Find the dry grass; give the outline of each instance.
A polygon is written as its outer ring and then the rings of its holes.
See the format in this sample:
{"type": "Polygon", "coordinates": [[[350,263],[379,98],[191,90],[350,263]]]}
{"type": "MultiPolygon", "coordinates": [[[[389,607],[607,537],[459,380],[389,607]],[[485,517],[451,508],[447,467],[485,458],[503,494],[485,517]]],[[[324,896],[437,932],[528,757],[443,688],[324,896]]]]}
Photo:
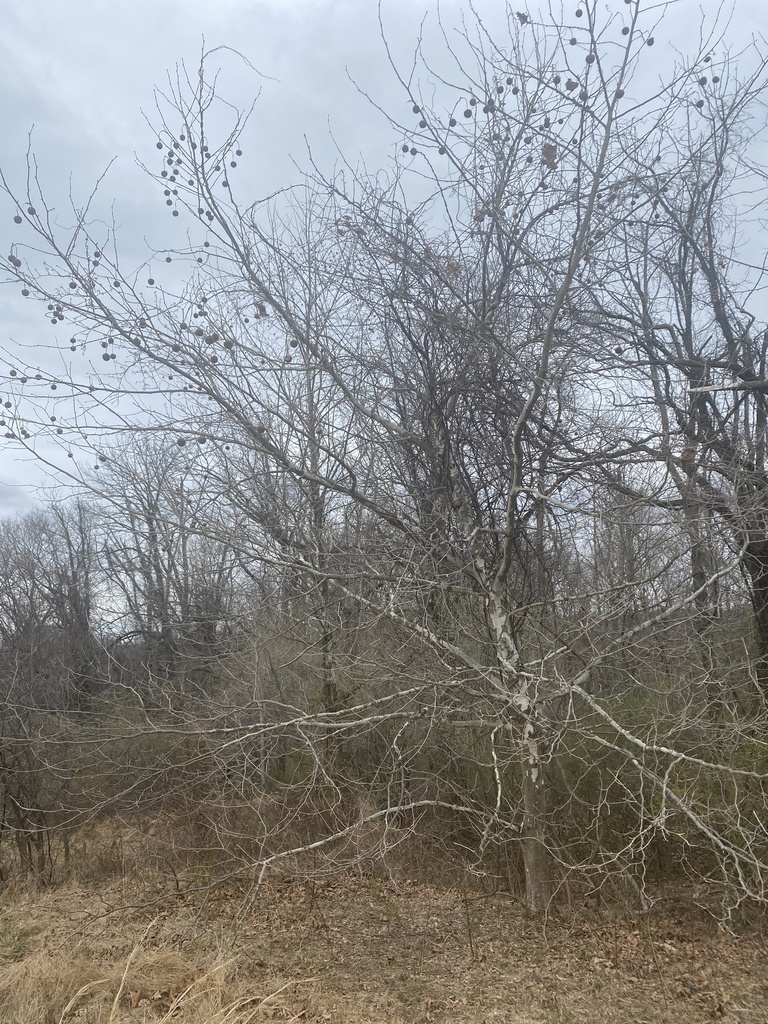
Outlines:
{"type": "Polygon", "coordinates": [[[38,952],[20,962],[7,966],[0,971],[0,1015],[7,1024],[52,1024],[59,1021],[74,994],[82,992],[83,996],[96,990],[101,985],[98,967],[84,959],[73,957],[61,957],[54,960],[47,954],[38,952]]]}
{"type": "Polygon", "coordinates": [[[0,969],[0,1019],[6,1024],[53,1024],[72,1019],[97,1024],[114,1024],[121,1019],[121,1003],[130,1001],[130,994],[140,991],[154,997],[159,1006],[162,999],[169,1000],[171,992],[181,992],[189,981],[190,965],[180,956],[165,950],[142,954],[139,950],[123,964],[104,962],[104,958],[69,953],[57,943],[49,944],[43,935],[42,947],[18,962],[0,969]]]}
{"type": "Polygon", "coordinates": [[[139,1021],[153,1021],[162,1024],[182,1019],[186,1024],[245,1024],[266,1011],[283,1006],[285,992],[310,983],[313,979],[288,980],[277,986],[274,991],[255,993],[244,977],[238,978],[237,964],[232,960],[221,960],[202,970],[202,958],[192,963],[189,958],[166,950],[145,953],[138,944],[124,963],[100,964],[81,956],[68,956],[64,950],[40,951],[0,971],[0,1018],[4,1024],[64,1024],[68,1021],[81,1021],[85,1024],[135,1024],[139,1021]],[[190,977],[190,968],[197,972],[197,977],[190,977]]]}

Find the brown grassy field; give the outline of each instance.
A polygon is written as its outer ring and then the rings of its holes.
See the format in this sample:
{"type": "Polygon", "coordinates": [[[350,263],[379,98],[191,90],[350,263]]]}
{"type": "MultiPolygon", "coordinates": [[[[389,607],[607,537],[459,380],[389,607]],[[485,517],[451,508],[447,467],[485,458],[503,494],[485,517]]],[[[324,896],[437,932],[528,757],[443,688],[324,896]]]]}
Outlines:
{"type": "Polygon", "coordinates": [[[343,877],[321,881],[276,880],[260,889],[248,914],[238,923],[248,887],[236,884],[206,892],[193,871],[186,879],[147,869],[87,885],[72,881],[48,890],[8,885],[0,898],[0,1020],[5,1024],[144,1024],[177,1021],[187,1024],[242,1024],[265,1021],[413,1024],[420,1022],[548,1024],[571,1022],[702,1022],[716,1019],[768,1023],[768,980],[766,946],[757,930],[737,938],[720,930],[711,918],[685,913],[662,901],[649,917],[599,908],[570,909],[541,922],[529,921],[511,897],[408,881],[343,877]]]}

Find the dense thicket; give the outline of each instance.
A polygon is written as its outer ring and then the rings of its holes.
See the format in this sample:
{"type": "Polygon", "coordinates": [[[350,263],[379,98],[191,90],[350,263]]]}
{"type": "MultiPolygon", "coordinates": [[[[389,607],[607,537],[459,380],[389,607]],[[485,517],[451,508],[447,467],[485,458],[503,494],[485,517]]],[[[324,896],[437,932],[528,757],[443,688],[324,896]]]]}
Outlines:
{"type": "MultiPolygon", "coordinates": [[[[8,355],[6,437],[33,450],[56,431],[94,497],[10,522],[2,529],[10,585],[2,612],[2,670],[7,680],[9,748],[35,757],[61,785],[15,803],[73,825],[99,810],[200,807],[222,868],[262,873],[277,861],[321,853],[324,867],[387,857],[411,835],[425,836],[507,882],[520,873],[529,909],[543,911],[563,887],[619,879],[642,890],[650,869],[685,871],[719,892],[726,911],[767,896],[765,699],[768,694],[768,531],[765,457],[766,333],[756,305],[762,280],[739,221],[763,193],[753,113],[766,85],[759,54],[733,59],[713,41],[652,86],[645,61],[655,40],[640,3],[601,23],[597,4],[585,2],[571,27],[510,11],[506,35],[489,38],[479,21],[439,63],[404,81],[406,108],[389,116],[398,156],[379,174],[311,172],[298,188],[261,202],[239,184],[245,118],[224,126],[207,57],[196,77],[180,75],[158,106],[156,179],[172,211],[187,220],[190,243],[153,256],[160,269],[129,271],[117,258],[119,241],[84,207],[68,234],[49,213],[36,176],[26,195],[4,182],[20,225],[4,267],[84,356],[82,372],[33,371],[22,351],[8,355]]],[[[9,822],[19,837],[33,826],[9,822]]]]}

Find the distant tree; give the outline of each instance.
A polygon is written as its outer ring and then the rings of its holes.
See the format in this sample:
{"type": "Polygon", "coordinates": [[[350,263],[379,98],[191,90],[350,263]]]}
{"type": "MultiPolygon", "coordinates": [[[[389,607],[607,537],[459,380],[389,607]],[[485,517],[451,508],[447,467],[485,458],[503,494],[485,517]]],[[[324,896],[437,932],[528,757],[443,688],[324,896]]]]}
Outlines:
{"type": "Polygon", "coordinates": [[[97,529],[93,508],[80,500],[7,519],[0,524],[0,581],[0,619],[1,653],[7,695],[42,706],[77,707],[87,702],[99,684],[99,641],[93,608],[100,582],[96,551],[97,529]]]}
{"type": "Polygon", "coordinates": [[[754,134],[749,122],[756,91],[762,90],[763,65],[740,81],[732,59],[700,76],[703,97],[681,114],[683,129],[690,142],[678,156],[674,173],[661,174],[654,165],[638,185],[639,200],[652,216],[623,225],[619,243],[625,256],[605,283],[605,306],[625,341],[621,364],[642,389],[648,424],[656,457],[668,465],[669,499],[683,511],[689,541],[691,569],[702,629],[718,614],[719,598],[714,571],[736,553],[753,610],[756,667],[764,699],[768,691],[768,540],[766,521],[766,327],[756,299],[764,284],[764,269],[743,238],[745,207],[760,207],[766,193],[766,176],[753,162],[754,134]]]}
{"type": "Polygon", "coordinates": [[[242,580],[241,557],[237,550],[237,523],[220,500],[215,478],[191,469],[182,451],[142,436],[125,447],[104,466],[98,481],[103,539],[99,555],[106,580],[113,594],[112,642],[115,655],[121,650],[129,662],[139,663],[136,685],[165,700],[171,695],[210,693],[218,667],[230,649],[230,640],[246,607],[236,594],[242,580]]]}

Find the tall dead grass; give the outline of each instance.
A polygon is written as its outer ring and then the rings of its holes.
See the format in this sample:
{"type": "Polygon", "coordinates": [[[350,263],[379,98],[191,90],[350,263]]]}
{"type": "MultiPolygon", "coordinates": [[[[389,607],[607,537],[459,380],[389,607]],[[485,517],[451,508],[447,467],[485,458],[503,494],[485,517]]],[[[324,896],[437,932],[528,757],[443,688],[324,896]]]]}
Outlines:
{"type": "Polygon", "coordinates": [[[138,944],[124,963],[98,964],[81,956],[53,955],[48,950],[38,950],[20,961],[0,968],[0,1020],[6,1024],[135,1024],[139,1021],[165,1024],[182,1019],[185,1024],[248,1024],[266,1010],[279,1015],[280,1019],[298,1019],[305,1014],[306,1000],[297,1002],[297,987],[307,991],[315,979],[292,979],[269,985],[258,985],[241,972],[235,959],[224,957],[205,967],[178,953],[166,950],[143,950],[138,944]]]}

